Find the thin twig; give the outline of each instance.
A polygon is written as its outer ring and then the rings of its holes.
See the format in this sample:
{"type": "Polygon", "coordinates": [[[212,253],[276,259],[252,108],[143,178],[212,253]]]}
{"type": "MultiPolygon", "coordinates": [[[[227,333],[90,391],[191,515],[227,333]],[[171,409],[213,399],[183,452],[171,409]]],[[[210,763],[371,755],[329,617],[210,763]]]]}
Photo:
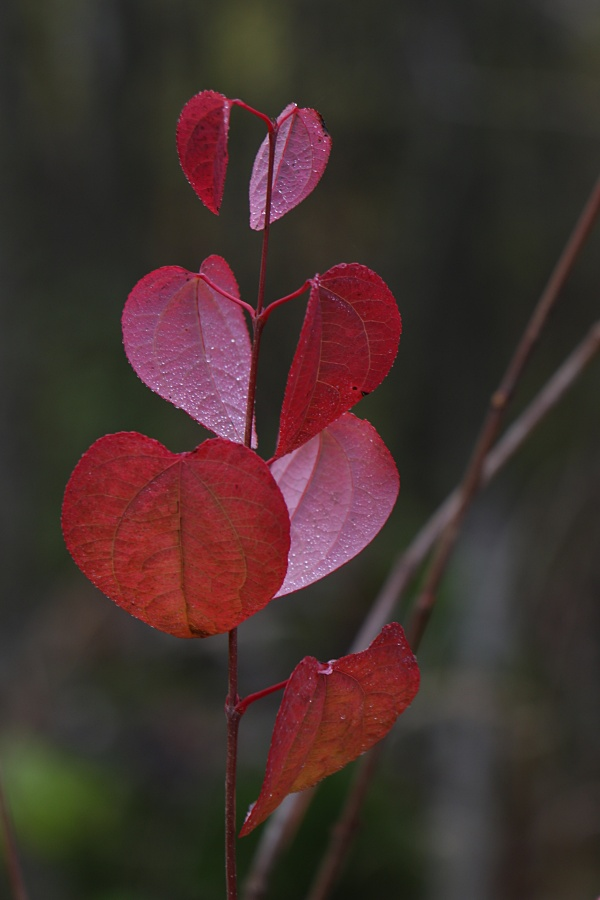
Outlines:
{"type": "Polygon", "coordinates": [[[408,630],[408,638],[413,650],[417,649],[436,601],[439,585],[444,574],[467,512],[480,486],[485,459],[499,434],[506,410],[548,319],[600,212],[600,178],[595,185],[540,298],[496,392],[492,396],[489,408],[459,489],[459,502],[456,510],[444,529],[427,574],[423,588],[416,603],[408,630]]]}
{"type": "Polygon", "coordinates": [[[326,900],[332,888],[337,882],[354,836],[360,824],[360,814],[378,764],[385,741],[380,741],[362,758],[351,789],[349,793],[342,813],[332,830],[329,844],[306,900],[326,900]]]}
{"type": "MultiPolygon", "coordinates": [[[[556,406],[600,350],[600,322],[593,325],[586,336],[543,387],[535,398],[507,430],[485,459],[480,486],[485,487],[517,452],[551,410],[556,406]]],[[[449,522],[456,514],[460,500],[460,488],[456,488],[436,510],[395,564],[354,641],[350,652],[357,652],[368,646],[391,616],[418,569],[449,522]]]]}
{"type": "Polygon", "coordinates": [[[12,896],[13,900],[29,900],[20,863],[16,837],[3,784],[2,772],[0,770],[0,829],[4,837],[7,867],[12,896]]]}
{"type": "MultiPolygon", "coordinates": [[[[440,577],[451,552],[468,506],[479,489],[489,481],[514,453],[539,422],[564,394],[598,350],[598,323],[591,332],[492,451],[492,446],[500,430],[503,414],[561,290],[600,212],[600,180],[597,181],[539,301],[497,392],[493,395],[491,405],[462,483],[435,512],[394,566],[353,644],[351,652],[356,652],[368,644],[389,618],[415,573],[439,537],[445,533],[450,536],[444,550],[445,562],[440,554],[434,575],[440,577]]],[[[289,836],[289,824],[293,818],[299,826],[304,814],[297,814],[301,803],[305,811],[309,806],[314,788],[294,797],[274,813],[266,827],[245,886],[243,900],[261,900],[265,894],[270,873],[289,836]]],[[[416,610],[412,634],[414,648],[421,638],[435,601],[435,595],[430,593],[416,610]]]]}

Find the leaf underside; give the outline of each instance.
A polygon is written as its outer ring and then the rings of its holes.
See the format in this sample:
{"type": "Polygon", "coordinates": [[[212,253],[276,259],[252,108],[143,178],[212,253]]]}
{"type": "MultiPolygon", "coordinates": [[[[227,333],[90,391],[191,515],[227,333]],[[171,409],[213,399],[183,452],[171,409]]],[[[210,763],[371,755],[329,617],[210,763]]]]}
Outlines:
{"type": "MultiPolygon", "coordinates": [[[[318,112],[308,108],[299,108],[294,104],[289,104],[277,118],[277,130],[275,147],[270,222],[276,221],[304,200],[316,187],[327,165],[331,148],[331,139],[318,112]]],[[[269,151],[269,137],[267,136],[261,145],[255,159],[249,188],[250,208],[250,227],[254,230],[262,230],[265,225],[269,151]]]]}
{"type": "Polygon", "coordinates": [[[377,534],[393,509],[399,491],[399,479],[394,460],[374,428],[367,422],[347,413],[297,450],[271,463],[271,471],[284,496],[291,519],[291,544],[286,578],[277,595],[282,596],[321,579],[357,555],[377,534]]]}
{"type": "Polygon", "coordinates": [[[342,768],[371,747],[387,734],[398,717],[412,702],[419,688],[419,669],[400,624],[387,624],[367,650],[324,664],[312,657],[305,657],[294,670],[286,687],[276,720],[269,752],[265,778],[257,801],[251,808],[239,835],[245,836],[266,819],[289,793],[303,790],[342,768]]]}
{"type": "Polygon", "coordinates": [[[202,637],[227,632],[268,604],[285,577],[289,544],[289,519],[285,502],[265,463],[249,448],[218,438],[208,440],[190,453],[175,454],[153,439],[133,432],[108,435],[97,441],[80,460],[67,485],[63,506],[62,524],[65,543],[78,566],[96,586],[122,608],[153,627],[178,637],[202,637]]]}
{"type": "MultiPolygon", "coordinates": [[[[158,269],[142,278],[130,293],[123,312],[122,323],[124,347],[130,363],[143,382],[167,401],[184,410],[194,419],[219,436],[243,444],[244,438],[251,356],[251,343],[243,311],[240,307],[209,286],[197,275],[179,267],[171,266],[158,269]]],[[[211,256],[203,262],[200,271],[218,287],[239,299],[239,290],[234,276],[225,260],[218,256],[211,256]]]]}

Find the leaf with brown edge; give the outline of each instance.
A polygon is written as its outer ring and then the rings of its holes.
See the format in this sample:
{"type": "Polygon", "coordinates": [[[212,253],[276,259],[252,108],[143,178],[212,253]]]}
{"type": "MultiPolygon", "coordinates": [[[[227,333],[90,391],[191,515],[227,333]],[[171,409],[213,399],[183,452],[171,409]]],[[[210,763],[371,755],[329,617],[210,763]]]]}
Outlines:
{"type": "Polygon", "coordinates": [[[223,95],[213,91],[207,90],[197,94],[188,101],[181,112],[177,125],[176,134],[177,149],[183,171],[197,195],[207,208],[217,215],[222,201],[228,160],[228,139],[231,105],[231,101],[223,95]]]}
{"type": "MultiPolygon", "coordinates": [[[[143,277],[132,290],[127,300],[122,317],[123,342],[129,362],[143,382],[160,396],[185,411],[197,421],[220,436],[240,443],[244,442],[251,357],[250,337],[242,309],[235,302],[225,297],[196,274],[175,266],[167,266],[154,271],[143,277]]],[[[214,255],[204,260],[200,270],[216,287],[239,299],[239,290],[231,269],[222,257],[214,255]]]]}
{"type": "Polygon", "coordinates": [[[297,449],[271,463],[271,471],[286,500],[291,520],[291,544],[286,577],[276,596],[282,596],[321,579],[350,560],[369,544],[383,526],[394,506],[399,491],[399,477],[394,460],[373,426],[349,413],[345,413],[316,436],[297,449]]]}
{"type": "Polygon", "coordinates": [[[392,623],[385,626],[367,650],[324,664],[312,657],[303,658],[288,681],[276,720],[267,762],[265,778],[258,798],[246,817],[240,836],[245,836],[269,816],[288,794],[303,790],[342,768],[382,739],[389,731],[400,714],[410,705],[418,690],[420,677],[417,662],[398,623],[392,623]]]}
{"type": "Polygon", "coordinates": [[[381,383],[389,371],[396,356],[402,328],[400,315],[394,296],[379,275],[361,264],[353,263],[338,265],[313,279],[309,299],[298,345],[288,376],[280,419],[279,435],[275,457],[280,457],[305,443],[346,412],[381,383]]]}
{"type": "MultiPolygon", "coordinates": [[[[276,131],[270,219],[271,223],[277,220],[303,201],[316,187],[328,163],[331,147],[331,139],[318,112],[309,108],[300,108],[294,102],[286,107],[276,120],[276,131]]],[[[261,144],[255,160],[249,187],[250,209],[250,227],[254,230],[262,230],[265,225],[269,153],[269,136],[261,144]]]]}
{"type": "Polygon", "coordinates": [[[66,546],[83,573],[104,593],[125,610],[155,628],[181,638],[203,637],[228,631],[267,605],[283,582],[289,547],[289,519],[285,502],[265,463],[250,448],[219,438],[208,440],[189,453],[172,453],[159,442],[133,431],[105,436],[92,445],[75,468],[68,483],[63,503],[62,524],[66,546]]]}

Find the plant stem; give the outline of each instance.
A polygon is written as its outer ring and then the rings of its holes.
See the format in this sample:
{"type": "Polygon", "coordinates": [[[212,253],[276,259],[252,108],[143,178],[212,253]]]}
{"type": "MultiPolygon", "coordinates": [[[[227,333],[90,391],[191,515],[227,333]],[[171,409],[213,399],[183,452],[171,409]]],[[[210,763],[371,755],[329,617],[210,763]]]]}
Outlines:
{"type": "Polygon", "coordinates": [[[203,272],[198,273],[198,277],[212,289],[225,298],[238,305],[249,313],[252,318],[254,318],[255,312],[254,308],[249,304],[215,284],[211,279],[207,277],[203,272]]]}
{"type": "Polygon", "coordinates": [[[307,279],[304,284],[300,288],[293,292],[270,303],[268,307],[262,311],[262,318],[264,322],[276,308],[299,296],[307,290],[311,288],[313,283],[313,279],[307,279]]]}
{"type": "Polygon", "coordinates": [[[360,813],[377,767],[384,743],[380,741],[365,754],[360,761],[356,776],[342,812],[332,831],[329,844],[306,900],[326,900],[338,879],[351,842],[360,822],[360,813]]]}
{"type": "Polygon", "coordinates": [[[233,629],[229,634],[229,647],[228,692],[225,708],[227,720],[227,749],[226,772],[225,805],[226,874],[227,892],[228,900],[237,900],[236,827],[236,789],[238,732],[241,715],[238,711],[237,706],[239,701],[238,690],[238,662],[237,629],[233,629]]]}
{"type": "MultiPolygon", "coordinates": [[[[236,820],[236,791],[239,724],[243,711],[239,707],[240,700],[238,692],[238,652],[237,629],[233,629],[229,634],[228,691],[225,707],[227,722],[227,748],[225,802],[226,883],[228,900],[238,900],[236,847],[237,843],[236,820]]],[[[265,214],[257,303],[253,319],[254,328],[246,414],[245,437],[244,443],[249,449],[252,445],[252,440],[260,341],[264,324],[261,314],[264,306],[270,223],[276,132],[276,127],[270,119],[240,101],[234,102],[258,116],[267,123],[269,140],[269,152],[265,214]]]]}
{"type": "Polygon", "coordinates": [[[246,446],[250,447],[252,442],[252,435],[255,410],[255,403],[260,342],[265,321],[262,315],[264,304],[268,255],[274,162],[276,138],[277,133],[274,125],[271,121],[268,134],[269,140],[269,154],[267,178],[267,188],[265,204],[265,215],[257,301],[255,316],[253,323],[253,342],[246,419],[245,442],[246,446]]]}
{"type": "Polygon", "coordinates": [[[237,711],[239,712],[240,716],[244,714],[248,707],[253,703],[279,690],[283,690],[287,685],[289,681],[289,677],[288,679],[249,695],[239,701],[237,705],[237,711]]]}
{"type": "Polygon", "coordinates": [[[561,291],[600,213],[600,178],[593,189],[525,329],[498,388],[492,396],[489,407],[460,487],[460,500],[456,511],[444,530],[432,561],[421,592],[414,609],[408,633],[409,642],[414,652],[418,647],[436,601],[438,588],[459,535],[463,520],[480,486],[485,459],[498,436],[506,410],[561,291]]]}
{"type": "Polygon", "coordinates": [[[257,318],[261,315],[264,304],[266,281],[266,274],[269,244],[273,180],[275,151],[277,132],[272,122],[268,133],[269,141],[269,154],[267,176],[267,187],[265,203],[265,220],[264,224],[262,248],[256,314],[257,318]]]}

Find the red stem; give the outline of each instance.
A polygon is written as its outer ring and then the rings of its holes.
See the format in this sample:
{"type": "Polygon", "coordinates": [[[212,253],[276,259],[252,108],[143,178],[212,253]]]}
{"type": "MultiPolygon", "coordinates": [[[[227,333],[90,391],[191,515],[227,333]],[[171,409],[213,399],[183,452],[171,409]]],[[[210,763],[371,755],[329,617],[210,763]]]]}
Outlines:
{"type": "Polygon", "coordinates": [[[313,283],[312,279],[307,279],[301,287],[295,291],[270,303],[268,307],[264,309],[261,315],[263,324],[271,314],[273,310],[287,302],[299,296],[307,290],[311,288],[313,283]]]}
{"type": "Polygon", "coordinates": [[[237,674],[237,629],[233,629],[229,634],[229,660],[228,693],[226,700],[225,709],[227,720],[227,750],[226,773],[225,808],[226,874],[227,890],[227,900],[237,900],[236,825],[236,786],[238,735],[240,716],[237,707],[239,700],[237,683],[238,679],[237,674]]]}
{"type": "Polygon", "coordinates": [[[260,351],[260,342],[265,320],[262,316],[264,304],[270,228],[270,222],[275,148],[277,132],[273,123],[269,119],[269,154],[267,178],[267,189],[265,207],[265,222],[264,227],[257,302],[254,321],[254,330],[246,421],[245,442],[247,446],[251,446],[255,402],[259,353],[260,351]]]}
{"type": "Polygon", "coordinates": [[[267,126],[270,133],[273,129],[273,123],[270,117],[256,109],[239,99],[233,99],[231,103],[245,110],[262,120],[267,126]]]}
{"type": "Polygon", "coordinates": [[[231,294],[220,287],[204,274],[201,271],[197,276],[206,283],[209,287],[217,292],[222,296],[240,306],[248,312],[253,320],[255,315],[255,309],[249,304],[232,294],[231,294]]]}
{"type": "MultiPolygon", "coordinates": [[[[236,823],[236,795],[238,742],[239,724],[242,713],[239,708],[238,681],[238,659],[237,628],[229,631],[228,693],[225,706],[227,722],[227,752],[225,798],[225,828],[227,900],[237,900],[236,823]]],[[[276,125],[263,114],[251,108],[237,99],[235,104],[256,115],[267,123],[269,139],[269,153],[265,215],[258,293],[256,311],[252,310],[254,329],[246,415],[245,446],[251,448],[260,342],[264,321],[261,317],[264,304],[270,223],[272,188],[276,134],[276,125]]],[[[230,295],[229,299],[237,299],[230,295]]]]}
{"type": "Polygon", "coordinates": [[[285,689],[289,681],[289,677],[288,679],[247,696],[238,702],[236,708],[241,717],[245,712],[249,705],[279,690],[285,689]]]}

